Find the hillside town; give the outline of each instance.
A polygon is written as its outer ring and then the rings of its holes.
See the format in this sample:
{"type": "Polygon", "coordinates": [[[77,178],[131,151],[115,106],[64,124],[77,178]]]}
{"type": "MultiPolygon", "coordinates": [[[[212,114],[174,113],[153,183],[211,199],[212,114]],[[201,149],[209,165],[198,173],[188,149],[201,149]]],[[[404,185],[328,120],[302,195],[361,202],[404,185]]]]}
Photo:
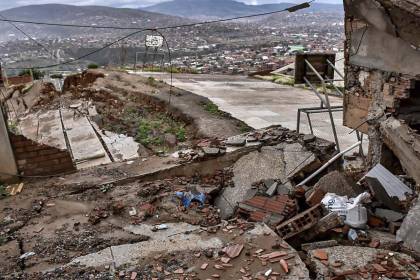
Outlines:
{"type": "Polygon", "coordinates": [[[18,6],[0,12],[0,55],[0,279],[118,279],[289,280],[420,279],[420,202],[418,198],[420,187],[420,66],[420,4],[413,0],[344,0],[343,5],[312,2],[249,5],[241,1],[225,0],[174,0],[139,8],[61,5],[57,4],[18,6]],[[132,26],[138,23],[144,24],[144,30],[132,26]],[[193,8],[198,13],[188,16],[193,8]]]}

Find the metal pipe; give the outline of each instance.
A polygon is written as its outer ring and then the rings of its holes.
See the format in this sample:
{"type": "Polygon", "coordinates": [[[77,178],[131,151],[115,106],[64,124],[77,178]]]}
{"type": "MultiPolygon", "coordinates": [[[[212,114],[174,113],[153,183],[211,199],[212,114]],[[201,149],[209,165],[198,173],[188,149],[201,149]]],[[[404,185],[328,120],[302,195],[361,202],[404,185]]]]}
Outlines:
{"type": "Polygon", "coordinates": [[[303,186],[319,174],[339,158],[350,151],[362,144],[362,142],[360,141],[354,144],[350,147],[343,151],[339,153],[332,158],[320,168],[312,174],[307,178],[297,185],[298,186],[303,186]]]}
{"type": "Polygon", "coordinates": [[[306,113],[307,115],[308,122],[310,129],[311,134],[314,135],[312,124],[310,117],[310,113],[306,113]]]}
{"type": "Polygon", "coordinates": [[[300,123],[301,109],[298,109],[297,118],[297,133],[300,133],[300,123]]]}
{"type": "Polygon", "coordinates": [[[314,92],[321,101],[321,105],[324,104],[325,104],[325,100],[323,99],[321,95],[317,90],[310,82],[306,77],[302,78],[304,79],[305,83],[309,84],[308,85],[314,92]]]}
{"type": "Polygon", "coordinates": [[[324,81],[324,79],[312,65],[309,61],[305,59],[305,62],[309,67],[321,81],[324,81]]]}
{"type": "Polygon", "coordinates": [[[340,71],[336,68],[334,64],[332,63],[327,59],[326,62],[327,60],[327,62],[335,71],[344,81],[345,79],[343,75],[342,75],[340,71]]]}
{"type": "Polygon", "coordinates": [[[328,113],[329,113],[331,123],[334,136],[334,137],[336,144],[337,151],[340,151],[340,148],[337,134],[334,120],[333,113],[331,110],[331,106],[330,105],[328,92],[327,92],[325,83],[322,79],[322,83],[327,107],[329,111],[328,113]]]}
{"type": "Polygon", "coordinates": [[[340,96],[343,96],[343,94],[333,82],[329,81],[329,84],[333,86],[336,91],[337,92],[338,92],[340,96]]]}
{"type": "MultiPolygon", "coordinates": [[[[300,110],[306,113],[316,114],[317,113],[323,113],[328,112],[328,109],[304,109],[300,110]]],[[[332,108],[331,111],[336,112],[342,112],[343,110],[343,108],[332,108]]]]}

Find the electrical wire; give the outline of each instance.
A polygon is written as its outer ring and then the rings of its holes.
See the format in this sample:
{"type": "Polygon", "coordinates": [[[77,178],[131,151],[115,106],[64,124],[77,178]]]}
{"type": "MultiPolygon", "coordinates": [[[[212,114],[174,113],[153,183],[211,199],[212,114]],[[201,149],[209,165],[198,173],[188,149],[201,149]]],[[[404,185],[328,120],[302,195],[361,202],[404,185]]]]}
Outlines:
{"type": "MultiPolygon", "coordinates": [[[[354,56],[358,54],[361,47],[361,45],[363,41],[368,28],[368,26],[366,25],[363,32],[360,40],[357,47],[355,52],[354,53],[349,55],[349,58],[354,56]]],[[[345,57],[342,58],[335,61],[336,62],[346,59],[345,58],[345,57]]]]}
{"type": "MultiPolygon", "coordinates": [[[[162,30],[167,29],[172,29],[188,27],[193,27],[199,25],[217,23],[236,20],[249,18],[263,16],[271,15],[287,11],[292,12],[302,9],[310,7],[310,4],[316,0],[310,0],[312,1],[305,2],[280,10],[262,13],[253,14],[223,19],[183,24],[163,27],[153,28],[154,29],[162,30]]],[[[109,26],[87,25],[68,24],[52,23],[41,22],[35,21],[15,20],[4,18],[0,20],[0,21],[7,22],[20,23],[37,25],[56,26],[62,27],[81,28],[105,29],[124,30],[141,30],[136,27],[125,27],[109,26]]]]}
{"type": "MultiPolygon", "coordinates": [[[[223,22],[236,20],[241,19],[261,16],[274,14],[287,11],[292,12],[309,7],[310,7],[310,3],[314,2],[316,0],[311,0],[313,1],[306,2],[287,8],[280,10],[264,13],[255,14],[224,19],[209,21],[198,22],[196,23],[178,25],[154,28],[134,29],[137,30],[112,42],[98,49],[81,56],[77,58],[66,61],[60,63],[35,67],[31,67],[34,69],[43,69],[66,65],[70,64],[83,59],[97,53],[114,45],[126,39],[143,32],[148,31],[153,31],[173,29],[203,25],[223,22]]],[[[56,24],[52,25],[59,26],[76,27],[80,28],[81,27],[85,28],[89,27],[94,28],[119,29],[133,29],[131,28],[123,28],[104,26],[90,26],[74,25],[56,24]]],[[[36,22],[28,22],[9,20],[0,19],[0,21],[5,21],[18,22],[32,24],[38,24],[51,25],[51,24],[36,22]]],[[[18,67],[14,68],[7,68],[11,70],[15,70],[28,69],[28,67],[18,67]]]]}
{"type": "MultiPolygon", "coordinates": [[[[35,39],[26,32],[17,26],[17,25],[12,22],[7,22],[24,35],[29,39],[34,42],[39,46],[45,50],[54,57],[57,58],[58,58],[53,52],[44,45],[35,39]]],[[[0,16],[0,22],[3,18],[3,20],[7,20],[6,19],[1,13],[0,16]]]]}

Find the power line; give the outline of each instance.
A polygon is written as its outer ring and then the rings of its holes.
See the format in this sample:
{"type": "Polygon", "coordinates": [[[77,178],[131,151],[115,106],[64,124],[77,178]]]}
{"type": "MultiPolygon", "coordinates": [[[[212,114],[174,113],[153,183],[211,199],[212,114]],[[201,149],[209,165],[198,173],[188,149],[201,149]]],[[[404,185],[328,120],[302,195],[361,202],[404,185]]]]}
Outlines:
{"type": "MultiPolygon", "coordinates": [[[[215,23],[230,21],[249,18],[270,15],[287,11],[291,12],[295,12],[301,9],[304,9],[310,7],[310,3],[314,2],[316,0],[311,0],[311,1],[292,6],[288,8],[283,9],[269,12],[253,14],[249,15],[234,17],[223,19],[208,21],[176,25],[163,27],[151,28],[149,29],[159,30],[180,28],[187,27],[192,27],[198,25],[210,24],[215,23]]],[[[87,25],[68,24],[40,22],[36,21],[15,20],[3,18],[0,21],[18,23],[39,25],[54,26],[64,27],[79,28],[107,29],[122,30],[142,30],[136,27],[125,27],[109,26],[87,25]]]]}
{"type": "MultiPolygon", "coordinates": [[[[17,26],[17,25],[12,22],[7,22],[24,35],[29,39],[34,42],[39,46],[45,50],[49,53],[54,57],[57,58],[53,52],[50,52],[50,50],[44,45],[35,39],[23,30],[17,26]]],[[[1,13],[0,15],[0,22],[3,18],[3,20],[7,20],[1,13]]]]}
{"type": "MultiPolygon", "coordinates": [[[[302,3],[291,7],[280,10],[269,12],[236,17],[224,19],[194,23],[162,27],[153,28],[137,29],[133,32],[114,41],[94,51],[88,53],[77,58],[73,59],[60,63],[49,65],[34,67],[30,67],[29,68],[40,69],[50,68],[65,65],[70,64],[83,59],[101,51],[110,47],[128,38],[143,32],[146,31],[153,31],[173,29],[196,26],[223,22],[254,17],[269,15],[287,11],[293,12],[310,7],[310,3],[314,2],[316,0],[311,0],[311,1],[302,3]]],[[[8,20],[0,19],[0,21],[11,22],[16,22],[32,24],[36,24],[49,25],[82,28],[94,28],[101,29],[99,28],[112,29],[135,29],[133,28],[114,27],[106,26],[97,26],[75,25],[52,23],[31,22],[27,21],[22,21],[8,20]]],[[[7,68],[11,70],[17,70],[26,69],[29,67],[20,67],[18,68],[7,68]]]]}

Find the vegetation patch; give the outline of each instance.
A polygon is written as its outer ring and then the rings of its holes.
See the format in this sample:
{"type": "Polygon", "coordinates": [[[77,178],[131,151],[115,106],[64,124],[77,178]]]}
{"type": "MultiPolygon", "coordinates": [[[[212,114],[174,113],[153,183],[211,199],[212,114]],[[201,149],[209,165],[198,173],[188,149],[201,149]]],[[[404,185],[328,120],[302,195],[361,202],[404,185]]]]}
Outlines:
{"type": "Polygon", "coordinates": [[[170,134],[175,136],[177,141],[182,142],[186,141],[186,130],[184,124],[176,121],[164,114],[161,113],[156,115],[151,118],[142,118],[139,122],[137,133],[137,141],[148,147],[159,147],[159,148],[165,144],[165,135],[170,134]]]}
{"type": "Polygon", "coordinates": [[[206,102],[202,103],[203,108],[208,112],[213,115],[220,116],[225,116],[226,114],[225,112],[221,111],[217,105],[210,101],[208,102],[206,102]]]}
{"type": "Polygon", "coordinates": [[[90,64],[88,64],[87,68],[90,69],[97,69],[100,67],[96,64],[92,63],[90,64]]]}
{"type": "Polygon", "coordinates": [[[165,113],[157,110],[150,106],[132,106],[124,109],[120,112],[113,111],[101,112],[102,115],[105,119],[103,127],[105,130],[112,131],[117,133],[126,134],[135,138],[137,142],[156,152],[163,150],[168,150],[172,147],[175,147],[179,143],[187,141],[188,137],[188,131],[185,123],[176,120],[165,113]]]}

